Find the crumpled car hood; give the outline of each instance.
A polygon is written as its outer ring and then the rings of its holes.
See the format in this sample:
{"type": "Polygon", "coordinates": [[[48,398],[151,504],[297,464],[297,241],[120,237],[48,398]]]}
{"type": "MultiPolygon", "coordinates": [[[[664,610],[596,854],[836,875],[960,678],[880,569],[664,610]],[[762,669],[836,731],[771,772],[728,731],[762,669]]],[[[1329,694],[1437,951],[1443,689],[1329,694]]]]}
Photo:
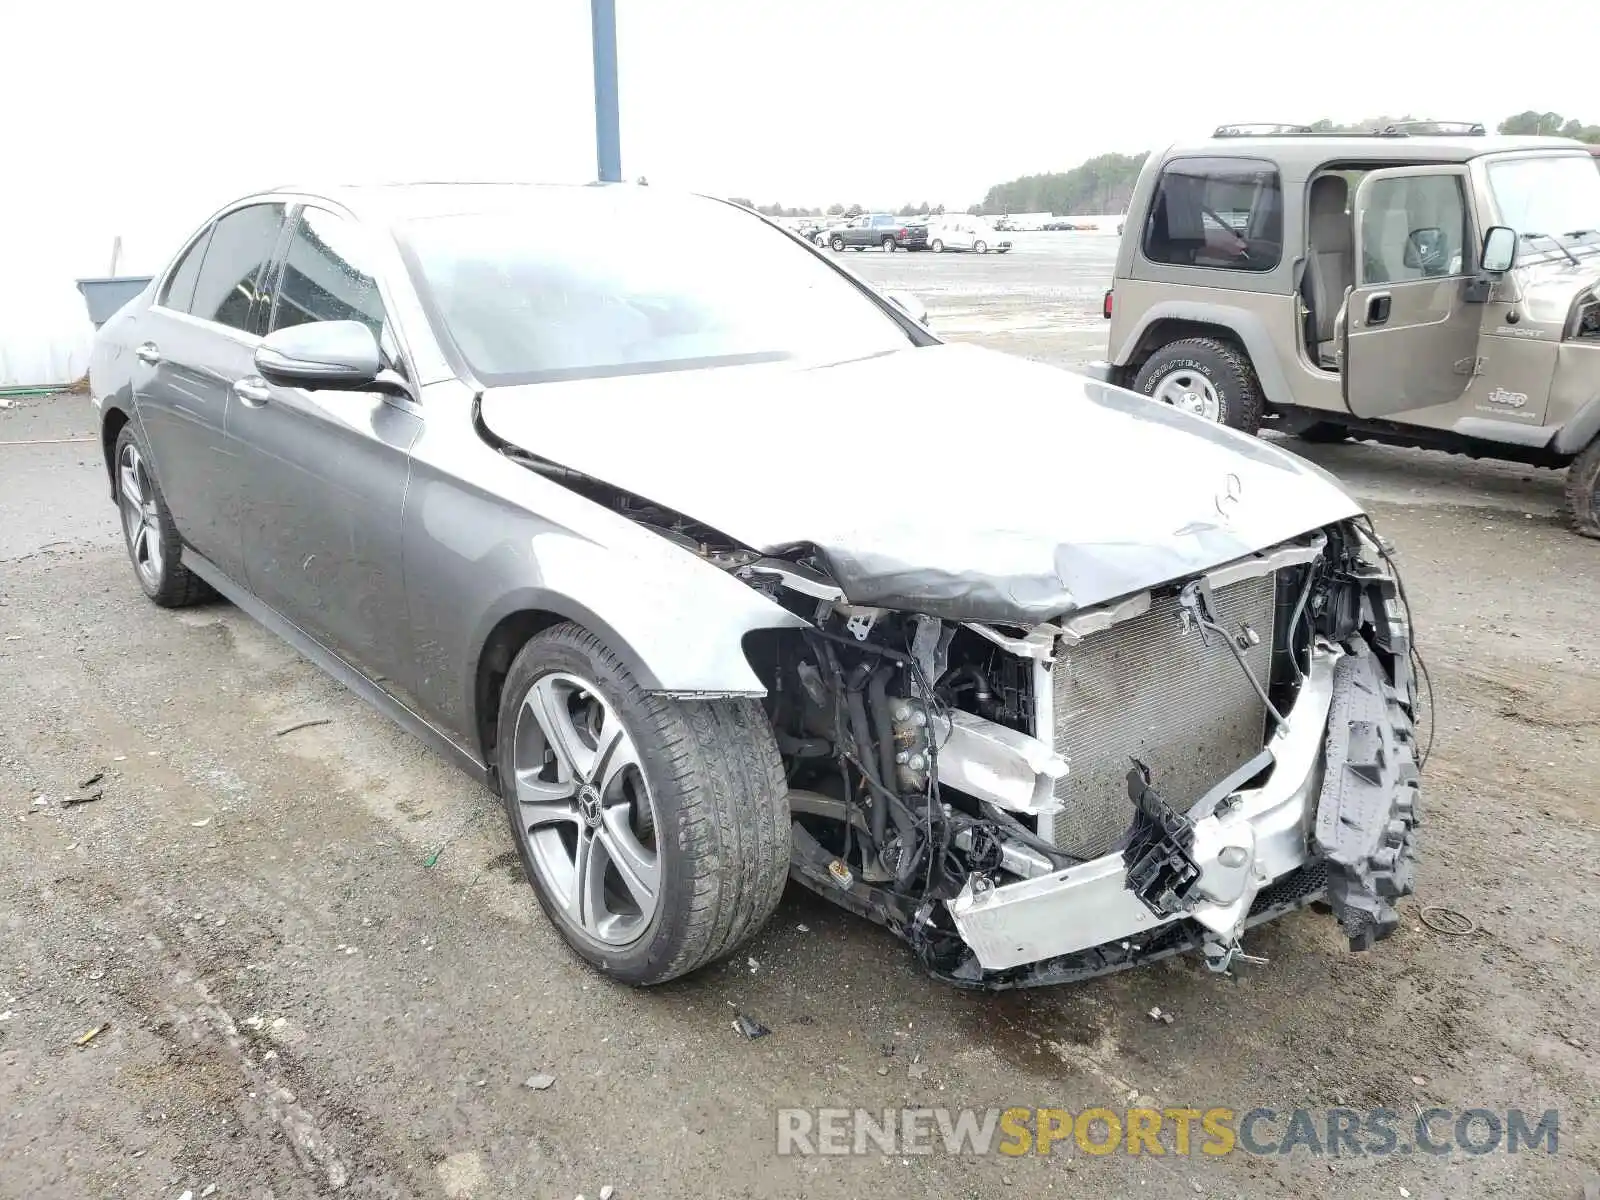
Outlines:
{"type": "Polygon", "coordinates": [[[966,345],[946,344],[820,367],[779,363],[505,387],[484,392],[479,410],[486,429],[516,447],[663,505],[764,553],[810,543],[850,602],[958,619],[1030,625],[1207,569],[1361,511],[1328,473],[1274,446],[1067,371],[966,345]]]}

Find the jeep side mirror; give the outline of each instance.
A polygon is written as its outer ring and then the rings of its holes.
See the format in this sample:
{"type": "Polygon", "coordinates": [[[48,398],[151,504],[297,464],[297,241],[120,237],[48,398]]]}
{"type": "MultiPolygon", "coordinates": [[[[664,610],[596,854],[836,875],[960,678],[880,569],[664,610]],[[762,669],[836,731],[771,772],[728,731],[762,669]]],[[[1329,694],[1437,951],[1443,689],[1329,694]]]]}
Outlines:
{"type": "Polygon", "coordinates": [[[1507,226],[1492,226],[1485,232],[1480,259],[1481,270],[1487,274],[1499,275],[1509,271],[1514,264],[1518,242],[1518,232],[1507,226]]]}

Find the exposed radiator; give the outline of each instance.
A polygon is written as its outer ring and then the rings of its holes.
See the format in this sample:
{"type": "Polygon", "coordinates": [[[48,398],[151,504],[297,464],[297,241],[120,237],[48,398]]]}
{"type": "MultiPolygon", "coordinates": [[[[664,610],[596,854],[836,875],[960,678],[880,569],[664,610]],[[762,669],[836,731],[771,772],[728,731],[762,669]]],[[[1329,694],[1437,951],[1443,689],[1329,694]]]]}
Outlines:
{"type": "MultiPolygon", "coordinates": [[[[1261,750],[1266,732],[1266,707],[1216,633],[1204,644],[1197,630],[1183,631],[1176,595],[1155,598],[1149,611],[1063,649],[1053,669],[1054,748],[1070,760],[1070,770],[1055,786],[1063,808],[1050,819],[1046,833],[1064,851],[1088,859],[1115,851],[1131,822],[1133,811],[1125,779],[1135,757],[1151,768],[1153,787],[1179,812],[1187,811],[1212,785],[1261,750]]],[[[1262,640],[1241,653],[1263,687],[1270,678],[1276,576],[1269,574],[1236,583],[1212,593],[1218,623],[1235,634],[1247,623],[1262,640]]]]}

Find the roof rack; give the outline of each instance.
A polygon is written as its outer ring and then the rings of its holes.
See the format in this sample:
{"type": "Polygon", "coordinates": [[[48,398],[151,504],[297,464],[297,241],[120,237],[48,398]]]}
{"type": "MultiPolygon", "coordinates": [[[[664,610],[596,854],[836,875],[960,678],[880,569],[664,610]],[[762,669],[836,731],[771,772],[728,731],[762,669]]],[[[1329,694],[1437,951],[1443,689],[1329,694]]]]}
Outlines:
{"type": "Polygon", "coordinates": [[[1342,138],[1432,136],[1485,136],[1486,130],[1482,123],[1422,120],[1408,120],[1387,124],[1377,129],[1317,129],[1307,125],[1260,123],[1236,123],[1218,126],[1212,136],[1216,138],[1288,136],[1297,137],[1325,137],[1342,138]]]}
{"type": "Polygon", "coordinates": [[[1408,120],[1389,124],[1374,132],[1382,136],[1483,136],[1487,133],[1482,123],[1472,122],[1420,120],[1408,120]]]}
{"type": "Polygon", "coordinates": [[[1296,134],[1308,134],[1314,132],[1310,126],[1301,124],[1279,123],[1234,123],[1218,126],[1212,136],[1217,138],[1228,137],[1243,137],[1276,136],[1296,134]]]}

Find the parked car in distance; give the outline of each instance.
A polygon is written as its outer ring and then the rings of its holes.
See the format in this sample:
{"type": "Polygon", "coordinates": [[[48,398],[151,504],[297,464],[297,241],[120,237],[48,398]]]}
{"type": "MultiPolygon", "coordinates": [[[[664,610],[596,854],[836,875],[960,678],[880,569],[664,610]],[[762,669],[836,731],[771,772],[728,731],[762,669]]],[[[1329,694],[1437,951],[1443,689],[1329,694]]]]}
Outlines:
{"type": "Polygon", "coordinates": [[[1412,879],[1417,782],[1410,621],[1391,559],[1358,505],[1328,476],[1288,453],[1073,373],[937,338],[913,318],[915,302],[882,294],[746,208],[655,187],[394,186],[260,192],[222,208],[96,337],[89,376],[107,474],[137,584],[156,605],[182,607],[220,592],[363,698],[498,792],[524,872],[551,923],[575,952],[612,979],[653,985],[730,954],[766,922],[791,878],[904,938],[929,973],[962,986],[999,988],[1079,979],[1192,948],[1219,972],[1237,961],[1246,929],[1325,895],[1355,949],[1391,932],[1412,879]],[[957,442],[985,432],[977,396],[1015,429],[1070,427],[1039,463],[1017,460],[995,487],[884,467],[927,413],[957,442]]]}
{"type": "Polygon", "coordinates": [[[1012,245],[1011,237],[980,217],[964,215],[948,216],[930,223],[927,233],[927,247],[937,254],[947,251],[970,251],[982,254],[990,252],[1007,253],[1012,245]]]}
{"type": "Polygon", "coordinates": [[[1091,368],[1096,375],[1246,432],[1270,426],[1317,443],[1357,438],[1567,470],[1566,504],[1577,532],[1600,538],[1600,179],[1589,147],[1568,139],[1495,136],[1470,123],[1438,122],[1349,135],[1221,130],[1213,138],[1151,155],[1137,182],[1104,313],[1110,321],[1109,359],[1091,368]]]}
{"type": "Polygon", "coordinates": [[[862,215],[829,229],[827,236],[830,247],[837,252],[847,249],[861,250],[870,247],[876,247],[888,252],[905,248],[911,236],[903,218],[888,213],[871,213],[862,215]]]}

